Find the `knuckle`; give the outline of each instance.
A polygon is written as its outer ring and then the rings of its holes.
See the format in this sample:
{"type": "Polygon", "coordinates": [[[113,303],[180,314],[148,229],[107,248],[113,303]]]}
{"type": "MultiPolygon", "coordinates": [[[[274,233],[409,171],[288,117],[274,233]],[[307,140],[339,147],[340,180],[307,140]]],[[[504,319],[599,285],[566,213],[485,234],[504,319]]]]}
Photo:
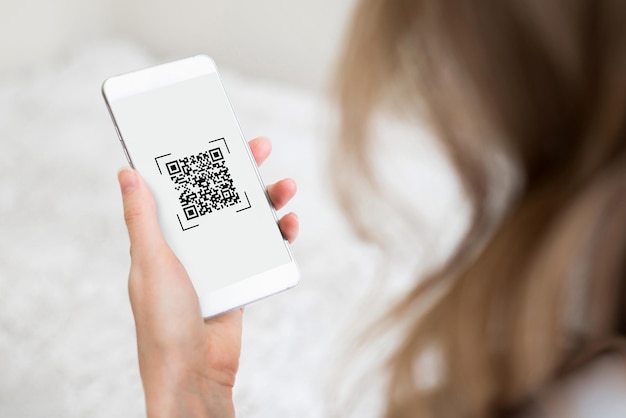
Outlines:
{"type": "Polygon", "coordinates": [[[135,224],[143,217],[145,210],[139,202],[131,202],[124,206],[124,216],[126,224],[130,226],[135,224]]]}

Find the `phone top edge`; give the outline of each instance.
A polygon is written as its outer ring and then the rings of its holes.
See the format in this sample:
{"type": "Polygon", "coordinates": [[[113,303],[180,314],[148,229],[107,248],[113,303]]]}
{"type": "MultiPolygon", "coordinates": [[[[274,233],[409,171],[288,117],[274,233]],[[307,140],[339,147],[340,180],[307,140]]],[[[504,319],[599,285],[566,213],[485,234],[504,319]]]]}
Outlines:
{"type": "Polygon", "coordinates": [[[203,54],[199,54],[185,58],[175,60],[114,76],[107,78],[102,84],[101,90],[104,97],[110,100],[116,100],[131,96],[193,78],[217,72],[217,68],[213,59],[207,55],[203,54]]]}

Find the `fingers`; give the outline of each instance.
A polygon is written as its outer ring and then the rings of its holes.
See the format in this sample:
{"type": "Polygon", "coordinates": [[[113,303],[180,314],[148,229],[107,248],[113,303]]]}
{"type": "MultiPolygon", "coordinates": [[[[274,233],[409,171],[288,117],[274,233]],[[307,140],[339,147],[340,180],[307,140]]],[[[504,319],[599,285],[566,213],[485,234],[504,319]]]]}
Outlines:
{"type": "Polygon", "coordinates": [[[273,184],[268,186],[267,189],[270,199],[276,210],[282,209],[295,195],[297,191],[297,186],[296,182],[292,179],[284,179],[273,184]]]}
{"type": "Polygon", "coordinates": [[[121,190],[124,209],[124,216],[131,244],[131,253],[135,247],[144,250],[149,254],[164,242],[157,219],[155,204],[152,195],[145,182],[135,170],[126,168],[119,171],[118,178],[121,190]]]}
{"type": "MultiPolygon", "coordinates": [[[[276,210],[282,209],[295,195],[297,191],[297,183],[292,179],[284,179],[267,187],[267,189],[270,199],[276,210]]],[[[289,213],[279,220],[279,226],[284,237],[291,243],[296,239],[299,231],[299,223],[297,215],[294,213],[289,213]]]]}
{"type": "Polygon", "coordinates": [[[270,154],[272,149],[270,141],[265,137],[259,137],[249,141],[249,146],[257,164],[259,166],[265,161],[270,154]]]}
{"type": "Polygon", "coordinates": [[[291,243],[297,238],[299,230],[299,221],[297,215],[294,213],[289,213],[279,220],[279,225],[280,229],[283,235],[288,242],[291,243]]]}

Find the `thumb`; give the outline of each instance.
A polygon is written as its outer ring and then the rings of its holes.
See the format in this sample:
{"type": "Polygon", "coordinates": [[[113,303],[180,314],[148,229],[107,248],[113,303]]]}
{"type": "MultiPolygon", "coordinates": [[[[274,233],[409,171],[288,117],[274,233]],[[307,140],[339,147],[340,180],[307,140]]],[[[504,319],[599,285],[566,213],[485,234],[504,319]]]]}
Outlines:
{"type": "Polygon", "coordinates": [[[150,254],[160,246],[164,242],[158,222],[156,214],[156,209],[153,197],[146,183],[136,170],[128,168],[124,168],[118,172],[118,179],[121,189],[124,211],[124,216],[130,240],[131,248],[131,254],[135,255],[138,247],[142,253],[145,251],[150,254]]]}

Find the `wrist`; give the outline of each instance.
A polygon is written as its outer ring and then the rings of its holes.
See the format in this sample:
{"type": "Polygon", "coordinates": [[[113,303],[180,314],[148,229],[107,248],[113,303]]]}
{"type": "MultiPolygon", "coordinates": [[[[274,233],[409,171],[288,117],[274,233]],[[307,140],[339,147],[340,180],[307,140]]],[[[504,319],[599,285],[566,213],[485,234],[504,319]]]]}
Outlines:
{"type": "Polygon", "coordinates": [[[232,400],[232,392],[226,392],[214,390],[206,391],[202,393],[180,390],[178,391],[170,391],[149,395],[146,392],[146,409],[148,418],[235,418],[235,413],[234,406],[232,400]]]}
{"type": "Polygon", "coordinates": [[[157,372],[153,369],[149,376],[142,376],[145,394],[147,417],[152,418],[231,418],[236,416],[232,399],[232,385],[219,382],[206,376],[195,373],[188,373],[165,369],[157,372]]]}

